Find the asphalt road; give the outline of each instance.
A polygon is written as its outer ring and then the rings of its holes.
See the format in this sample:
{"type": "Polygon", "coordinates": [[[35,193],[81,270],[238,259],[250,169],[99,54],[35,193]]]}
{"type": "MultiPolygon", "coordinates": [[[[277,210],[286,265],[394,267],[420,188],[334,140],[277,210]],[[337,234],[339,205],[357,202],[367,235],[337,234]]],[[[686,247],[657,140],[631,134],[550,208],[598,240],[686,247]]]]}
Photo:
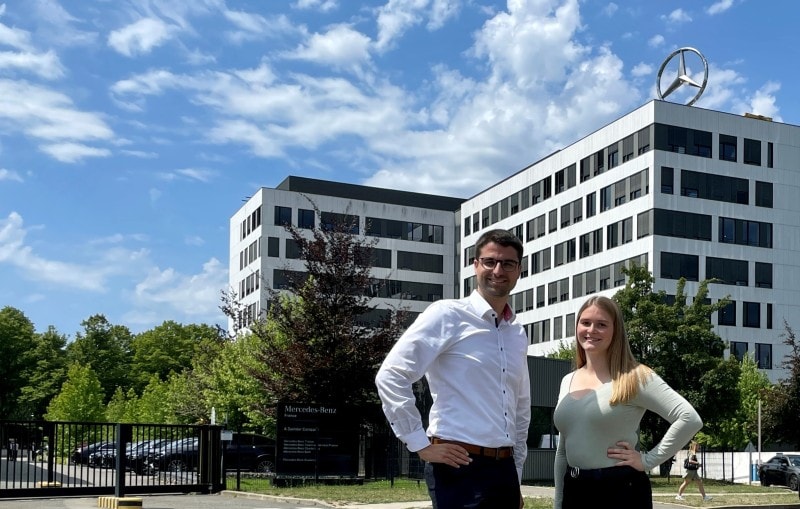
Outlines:
{"type": "MultiPolygon", "coordinates": [[[[141,497],[143,500],[142,509],[290,509],[318,509],[329,506],[305,500],[297,501],[281,499],[236,497],[228,495],[193,495],[145,495],[141,497]]],[[[69,498],[0,500],[0,509],[98,509],[98,497],[88,497],[86,498],[69,498]]]]}

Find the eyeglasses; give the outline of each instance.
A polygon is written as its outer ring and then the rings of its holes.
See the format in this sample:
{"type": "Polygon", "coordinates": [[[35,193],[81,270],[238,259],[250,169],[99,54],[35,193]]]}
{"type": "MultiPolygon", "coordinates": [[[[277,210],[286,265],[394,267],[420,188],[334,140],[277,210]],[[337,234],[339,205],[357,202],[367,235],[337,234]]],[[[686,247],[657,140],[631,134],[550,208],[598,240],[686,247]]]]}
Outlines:
{"type": "Polygon", "coordinates": [[[489,270],[493,270],[497,266],[498,262],[502,268],[506,272],[511,272],[516,270],[519,266],[519,262],[514,260],[497,260],[493,258],[477,258],[483,268],[489,270]]]}

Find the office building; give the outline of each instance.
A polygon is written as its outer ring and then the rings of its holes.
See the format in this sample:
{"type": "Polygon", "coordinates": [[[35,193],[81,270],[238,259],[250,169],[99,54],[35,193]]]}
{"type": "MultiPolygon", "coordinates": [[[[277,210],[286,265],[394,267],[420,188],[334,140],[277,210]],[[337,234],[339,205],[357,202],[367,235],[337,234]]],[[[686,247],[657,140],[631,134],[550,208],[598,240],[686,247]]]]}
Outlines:
{"type": "Polygon", "coordinates": [[[378,300],[397,299],[419,311],[435,298],[467,295],[474,287],[474,245],[481,232],[493,227],[514,231],[526,244],[522,273],[511,302],[530,337],[530,355],[546,355],[574,336],[575,313],[588,294],[599,293],[611,296],[626,283],[621,268],[630,263],[645,264],[655,277],[655,289],[674,294],[678,277],[687,278],[686,294],[693,297],[701,280],[715,278],[708,295],[713,301],[729,295],[732,303],[711,318],[716,331],[737,358],[750,353],[773,381],[781,377],[780,363],[787,351],[781,340],[784,320],[790,323],[800,312],[800,128],[761,117],[736,115],[654,100],[468,199],[446,198],[290,177],[275,189],[262,188],[231,219],[231,285],[251,308],[254,317],[266,302],[258,278],[279,286],[285,264],[300,266],[280,225],[288,219],[301,226],[313,220],[305,195],[312,197],[321,211],[345,211],[359,216],[363,233],[377,236],[386,261],[375,269],[375,277],[391,279],[393,291],[378,300]]]}

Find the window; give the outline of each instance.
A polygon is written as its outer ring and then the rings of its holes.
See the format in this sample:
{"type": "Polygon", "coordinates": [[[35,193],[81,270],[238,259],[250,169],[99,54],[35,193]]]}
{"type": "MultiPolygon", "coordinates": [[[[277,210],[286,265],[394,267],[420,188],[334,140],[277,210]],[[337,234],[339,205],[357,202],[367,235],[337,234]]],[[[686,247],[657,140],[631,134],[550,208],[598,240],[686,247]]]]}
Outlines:
{"type": "Polygon", "coordinates": [[[760,140],[755,140],[744,138],[744,154],[743,163],[748,164],[760,166],[761,164],[761,144],[760,140]]]}
{"type": "Polygon", "coordinates": [[[630,135],[623,139],[622,146],[623,146],[623,150],[622,163],[626,162],[630,160],[634,157],[634,135],[630,135]]]}
{"type": "Polygon", "coordinates": [[[586,157],[580,161],[580,182],[583,182],[591,178],[591,174],[590,157],[586,157]]]}
{"type": "Polygon", "coordinates": [[[649,151],[650,147],[650,139],[651,127],[649,126],[644,128],[637,133],[638,155],[644,154],[649,151]]]}
{"type": "Polygon", "coordinates": [[[568,338],[574,337],[575,333],[575,313],[571,313],[565,316],[565,321],[566,329],[565,333],[565,337],[568,338]]]}
{"type": "Polygon", "coordinates": [[[301,254],[300,255],[300,250],[297,243],[294,239],[290,238],[291,239],[285,239],[285,257],[288,259],[299,259],[301,254]]]}
{"type": "Polygon", "coordinates": [[[292,208],[280,206],[275,206],[274,225],[280,226],[291,225],[292,208]]]}
{"type": "Polygon", "coordinates": [[[596,209],[595,194],[591,193],[586,196],[586,217],[593,217],[596,213],[596,209]]]}
{"type": "Polygon", "coordinates": [[[755,262],[755,286],[762,288],[772,288],[773,283],[772,264],[770,263],[755,262]]]}
{"type": "Polygon", "coordinates": [[[471,221],[470,217],[468,217],[464,219],[464,235],[467,236],[471,234],[471,230],[470,229],[471,225],[471,221]]]}
{"type": "Polygon", "coordinates": [[[403,251],[397,250],[397,269],[416,271],[438,273],[443,273],[444,259],[442,255],[429,254],[425,253],[403,251]]]}
{"type": "Polygon", "coordinates": [[[719,279],[715,283],[742,286],[748,286],[749,282],[748,275],[748,261],[711,257],[706,258],[706,279],[719,279]]]}
{"type": "Polygon", "coordinates": [[[611,169],[615,167],[619,164],[619,158],[618,145],[616,143],[608,147],[608,169],[611,169]]]}
{"type": "Polygon", "coordinates": [[[673,194],[674,188],[674,169],[670,167],[661,166],[661,193],[666,194],[673,194]]]}
{"type": "Polygon", "coordinates": [[[773,317],[772,319],[773,311],[773,306],[771,303],[767,303],[766,306],[766,328],[768,329],[772,329],[773,327],[773,317]]]}
{"type": "Polygon", "coordinates": [[[748,342],[730,341],[730,354],[736,358],[740,362],[742,361],[747,353],[748,346],[748,342]]]}
{"type": "Polygon", "coordinates": [[[637,239],[642,238],[651,234],[653,229],[653,210],[649,210],[644,212],[637,215],[637,239]]]}
{"type": "Polygon", "coordinates": [[[553,340],[561,339],[563,336],[563,317],[559,316],[553,319],[553,340]]]}
{"type": "Polygon", "coordinates": [[[332,231],[339,230],[348,231],[352,234],[359,234],[359,216],[353,215],[330,212],[322,212],[320,219],[320,226],[323,231],[332,231]]]}
{"type": "Polygon", "coordinates": [[[553,210],[549,212],[548,222],[549,224],[549,232],[553,232],[557,230],[558,226],[557,209],[553,209],[553,210]]]}
{"type": "Polygon", "coordinates": [[[736,326],[736,301],[731,301],[724,307],[719,310],[718,315],[718,325],[736,326]]]}
{"type": "Polygon", "coordinates": [[[738,219],[719,217],[719,242],[726,243],[767,248],[772,248],[772,224],[755,221],[750,221],[738,219]]]}
{"type": "Polygon", "coordinates": [[[314,210],[302,209],[298,209],[298,228],[313,229],[315,225],[314,222],[314,210]]]}
{"type": "Polygon", "coordinates": [[[737,138],[734,136],[719,134],[719,159],[733,162],[737,162],[737,138]]]}
{"type": "Polygon", "coordinates": [[[768,344],[756,343],[755,347],[755,359],[759,369],[772,369],[772,345],[768,344]]]}
{"type": "Polygon", "coordinates": [[[661,266],[660,277],[668,279],[679,279],[683,276],[686,280],[693,281],[699,281],[699,257],[695,255],[684,254],[661,251],[661,266]]]}
{"type": "Polygon", "coordinates": [[[774,160],[774,149],[773,142],[768,142],[767,147],[767,167],[769,168],[773,168],[774,160]]]}
{"type": "Polygon", "coordinates": [[[655,235],[710,241],[712,237],[711,231],[712,217],[709,215],[663,209],[653,209],[653,231],[655,235]]]}
{"type": "Polygon", "coordinates": [[[276,237],[268,237],[267,242],[268,246],[267,249],[267,257],[280,257],[279,251],[280,243],[279,244],[280,239],[276,237]]]}
{"type": "Polygon", "coordinates": [[[756,302],[743,302],[743,327],[758,328],[760,327],[760,303],[756,302]]]}
{"type": "Polygon", "coordinates": [[[755,205],[760,207],[773,208],[773,185],[769,182],[756,181],[755,194],[755,205]]]}
{"type": "Polygon", "coordinates": [[[536,292],[536,307],[539,308],[543,307],[545,304],[545,289],[544,285],[541,285],[537,287],[536,292]]]}
{"type": "Polygon", "coordinates": [[[749,183],[747,179],[731,177],[704,172],[698,172],[687,170],[681,170],[681,195],[689,197],[749,205],[749,183]]]}

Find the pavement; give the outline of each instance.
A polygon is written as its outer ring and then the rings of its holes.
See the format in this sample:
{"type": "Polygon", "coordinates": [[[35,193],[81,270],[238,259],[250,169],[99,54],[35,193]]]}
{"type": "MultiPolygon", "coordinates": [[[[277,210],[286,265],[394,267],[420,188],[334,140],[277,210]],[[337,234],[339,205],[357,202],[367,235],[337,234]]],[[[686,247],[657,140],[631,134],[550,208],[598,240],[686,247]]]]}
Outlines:
{"type": "MultiPolygon", "coordinates": [[[[142,495],[142,509],[247,509],[292,508],[300,509],[323,508],[350,509],[427,509],[432,507],[430,501],[371,504],[346,503],[333,505],[322,501],[287,497],[280,497],[232,491],[224,491],[219,494],[209,495],[142,495]]],[[[50,499],[36,499],[0,500],[0,509],[94,509],[98,507],[98,497],[74,498],[63,497],[50,499]]],[[[522,486],[522,492],[524,497],[536,497],[553,498],[553,487],[522,486]]],[[[658,495],[654,505],[654,509],[675,509],[680,506],[674,503],[674,495],[658,495]]]]}

